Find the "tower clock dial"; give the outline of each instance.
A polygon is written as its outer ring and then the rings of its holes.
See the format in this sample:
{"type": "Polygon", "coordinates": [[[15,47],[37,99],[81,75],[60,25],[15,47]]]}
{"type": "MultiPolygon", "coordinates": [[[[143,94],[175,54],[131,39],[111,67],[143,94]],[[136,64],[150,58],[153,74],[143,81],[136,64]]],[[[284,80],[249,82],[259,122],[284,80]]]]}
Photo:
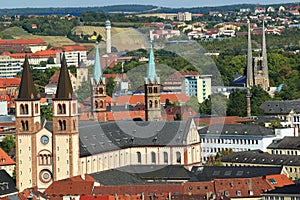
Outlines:
{"type": "Polygon", "coordinates": [[[48,144],[49,140],[49,137],[45,135],[44,134],[41,138],[41,143],[45,145],[48,144]]]}

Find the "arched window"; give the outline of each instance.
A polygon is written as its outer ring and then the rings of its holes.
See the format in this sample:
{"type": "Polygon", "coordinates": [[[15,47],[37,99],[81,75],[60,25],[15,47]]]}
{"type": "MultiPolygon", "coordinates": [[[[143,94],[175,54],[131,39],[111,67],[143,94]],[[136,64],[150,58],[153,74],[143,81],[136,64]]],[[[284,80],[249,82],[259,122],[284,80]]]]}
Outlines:
{"type": "Polygon", "coordinates": [[[149,87],[148,90],[149,93],[152,93],[152,87],[149,87]]]}
{"type": "Polygon", "coordinates": [[[76,120],[73,120],[73,130],[76,130],[76,120]]]}
{"type": "Polygon", "coordinates": [[[58,114],[62,114],[62,106],[63,105],[59,104],[57,106],[57,112],[58,114]]]}
{"type": "Polygon", "coordinates": [[[95,108],[98,108],[99,106],[97,101],[95,101],[95,108]]]}
{"type": "Polygon", "coordinates": [[[103,94],[103,88],[100,88],[99,91],[100,94],[103,94]]]}
{"type": "Polygon", "coordinates": [[[61,120],[58,121],[59,125],[59,130],[63,130],[63,124],[61,120]]]}
{"type": "Polygon", "coordinates": [[[179,165],[181,162],[181,153],[180,152],[176,152],[176,161],[179,165]]]}
{"type": "Polygon", "coordinates": [[[66,104],[63,104],[62,107],[62,114],[66,114],[66,104]]]}
{"type": "Polygon", "coordinates": [[[66,120],[63,120],[63,130],[66,130],[66,120]]]}
{"type": "Polygon", "coordinates": [[[140,165],[141,163],[141,152],[137,152],[137,161],[140,165]]]}
{"type": "Polygon", "coordinates": [[[25,131],[25,123],[22,119],[21,123],[22,125],[22,131],[25,131]]]}
{"type": "Polygon", "coordinates": [[[166,152],[163,153],[164,159],[164,164],[168,164],[168,153],[166,152]]]}
{"type": "Polygon", "coordinates": [[[25,104],[25,110],[24,114],[28,114],[28,109],[29,111],[28,107],[28,104],[25,104]]]}
{"type": "Polygon", "coordinates": [[[66,114],[66,104],[58,104],[58,109],[57,107],[58,111],[57,110],[58,114],[66,114]]]}
{"type": "Polygon", "coordinates": [[[26,119],[25,124],[25,130],[28,131],[29,129],[28,121],[26,119]]]}
{"type": "Polygon", "coordinates": [[[159,101],[155,100],[155,108],[158,108],[158,102],[159,101]]]}
{"type": "Polygon", "coordinates": [[[152,163],[156,163],[156,156],[155,152],[152,151],[151,154],[151,161],[152,163]]]}
{"type": "Polygon", "coordinates": [[[20,114],[25,114],[25,107],[22,103],[20,106],[20,114]]]}
{"type": "Polygon", "coordinates": [[[100,106],[98,107],[103,108],[104,106],[104,105],[103,101],[100,101],[100,106]]]}
{"type": "Polygon", "coordinates": [[[149,108],[152,108],[153,104],[151,99],[149,102],[149,108]]]}
{"type": "Polygon", "coordinates": [[[38,104],[35,104],[35,112],[37,115],[38,111],[38,104]]]}
{"type": "Polygon", "coordinates": [[[156,87],[154,87],[154,93],[157,93],[158,92],[158,88],[156,87]]]}

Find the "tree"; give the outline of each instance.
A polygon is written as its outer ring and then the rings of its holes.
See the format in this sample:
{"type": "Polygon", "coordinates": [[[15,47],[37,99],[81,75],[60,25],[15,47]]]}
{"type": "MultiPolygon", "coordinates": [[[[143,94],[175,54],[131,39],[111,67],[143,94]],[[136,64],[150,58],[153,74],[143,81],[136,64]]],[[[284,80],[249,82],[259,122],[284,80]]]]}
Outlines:
{"type": "Polygon", "coordinates": [[[15,147],[15,136],[11,135],[7,135],[2,141],[0,144],[0,146],[6,153],[10,153],[15,147]]]}
{"type": "Polygon", "coordinates": [[[211,94],[208,99],[206,99],[203,103],[199,104],[199,110],[201,114],[207,114],[212,115],[210,114],[221,116],[225,116],[226,114],[226,108],[227,100],[226,96],[225,96],[221,94],[211,94]]]}
{"type": "Polygon", "coordinates": [[[78,101],[81,102],[85,99],[91,96],[91,87],[89,82],[87,81],[83,81],[79,87],[78,88],[77,93],[78,101]]]}
{"type": "Polygon", "coordinates": [[[270,123],[269,128],[281,128],[282,126],[282,125],[279,120],[270,120],[270,123]]]}
{"type": "Polygon", "coordinates": [[[47,64],[55,64],[54,59],[53,57],[49,57],[47,60],[47,64]]]}
{"type": "Polygon", "coordinates": [[[52,108],[48,105],[41,105],[41,117],[46,119],[47,120],[51,121],[53,119],[52,108]]]}
{"type": "Polygon", "coordinates": [[[109,76],[108,81],[106,85],[106,91],[107,95],[111,97],[114,91],[116,86],[116,83],[111,76],[110,78],[109,76]]]}

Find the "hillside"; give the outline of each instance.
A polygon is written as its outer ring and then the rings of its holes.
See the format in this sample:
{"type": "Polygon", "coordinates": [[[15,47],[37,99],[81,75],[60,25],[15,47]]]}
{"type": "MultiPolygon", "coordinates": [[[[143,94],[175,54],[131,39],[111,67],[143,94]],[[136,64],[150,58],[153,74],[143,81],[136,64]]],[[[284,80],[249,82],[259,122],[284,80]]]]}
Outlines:
{"type": "Polygon", "coordinates": [[[8,28],[0,32],[3,34],[9,35],[16,39],[20,38],[29,39],[37,38],[41,38],[46,41],[46,42],[52,46],[59,46],[66,45],[75,44],[74,42],[66,37],[62,36],[47,36],[33,35],[27,32],[23,29],[19,27],[10,27],[12,28],[8,28]]]}
{"type": "MultiPolygon", "coordinates": [[[[136,30],[132,28],[122,28],[112,27],[111,31],[112,37],[112,46],[116,47],[119,51],[128,50],[132,50],[140,48],[145,48],[145,39],[143,35],[139,32],[136,30]]],[[[97,34],[101,34],[103,40],[106,41],[106,36],[105,29],[104,27],[94,26],[77,26],[71,31],[76,34],[80,35],[81,33],[85,35],[90,35],[94,33],[94,30],[97,34]]]]}

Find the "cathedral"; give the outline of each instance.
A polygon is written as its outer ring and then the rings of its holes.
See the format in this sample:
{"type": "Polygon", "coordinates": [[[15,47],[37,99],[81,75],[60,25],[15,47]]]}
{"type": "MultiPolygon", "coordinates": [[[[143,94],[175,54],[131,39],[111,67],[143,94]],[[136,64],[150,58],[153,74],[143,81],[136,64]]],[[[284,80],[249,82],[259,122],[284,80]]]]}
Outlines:
{"type": "Polygon", "coordinates": [[[250,29],[250,22],[248,22],[248,45],[247,62],[247,66],[246,85],[247,87],[251,87],[254,85],[262,87],[265,91],[269,91],[269,81],[268,68],[267,55],[266,44],[265,29],[264,22],[263,20],[262,36],[263,34],[262,43],[262,51],[261,56],[255,57],[252,56],[251,34],[250,29]]]}
{"type": "Polygon", "coordinates": [[[106,114],[106,84],[102,72],[98,45],[96,45],[96,56],[91,84],[92,118],[88,121],[78,121],[78,103],[72,87],[64,54],[62,58],[57,91],[52,101],[52,107],[53,121],[48,121],[41,119],[40,100],[34,89],[34,85],[28,58],[24,61],[21,84],[18,98],[15,100],[16,104],[16,161],[17,187],[21,191],[27,188],[36,188],[42,191],[55,181],[83,174],[90,174],[105,170],[131,165],[182,165],[189,169],[195,165],[201,165],[201,148],[200,139],[195,122],[191,119],[184,121],[162,121],[160,97],[160,80],[156,73],[153,50],[151,46],[147,73],[145,79],[145,103],[146,121],[135,121],[131,120],[117,121],[107,121],[106,114]]]}

